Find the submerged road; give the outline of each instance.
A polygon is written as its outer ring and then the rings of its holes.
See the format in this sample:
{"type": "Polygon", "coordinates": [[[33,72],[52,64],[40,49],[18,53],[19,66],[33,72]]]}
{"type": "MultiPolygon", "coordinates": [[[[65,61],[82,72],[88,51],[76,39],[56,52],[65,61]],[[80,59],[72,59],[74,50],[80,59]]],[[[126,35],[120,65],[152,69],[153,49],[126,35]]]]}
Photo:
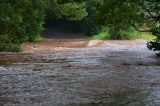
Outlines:
{"type": "Polygon", "coordinates": [[[76,40],[47,40],[37,44],[26,44],[22,45],[23,51],[22,53],[0,53],[0,106],[160,106],[160,59],[156,58],[153,52],[149,51],[146,47],[146,42],[141,40],[133,41],[98,41],[76,40]]]}

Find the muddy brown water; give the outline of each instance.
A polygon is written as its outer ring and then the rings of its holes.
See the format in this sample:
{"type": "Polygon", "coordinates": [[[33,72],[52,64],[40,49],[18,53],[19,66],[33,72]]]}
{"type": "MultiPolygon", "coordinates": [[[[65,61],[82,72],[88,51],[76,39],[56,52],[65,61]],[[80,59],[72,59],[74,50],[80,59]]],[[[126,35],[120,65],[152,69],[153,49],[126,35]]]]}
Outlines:
{"type": "Polygon", "coordinates": [[[22,44],[23,52],[21,53],[0,53],[0,106],[160,106],[160,59],[155,57],[154,53],[150,51],[146,48],[146,42],[141,40],[133,41],[94,41],[84,40],[61,40],[55,41],[49,40],[40,43],[34,44],[22,44]]]}

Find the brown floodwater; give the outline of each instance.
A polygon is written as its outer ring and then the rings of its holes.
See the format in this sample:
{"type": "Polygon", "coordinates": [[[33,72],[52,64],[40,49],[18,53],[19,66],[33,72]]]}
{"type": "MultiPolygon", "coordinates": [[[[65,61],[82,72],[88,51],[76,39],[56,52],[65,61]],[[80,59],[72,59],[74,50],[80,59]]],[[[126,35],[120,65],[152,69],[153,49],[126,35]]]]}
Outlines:
{"type": "Polygon", "coordinates": [[[112,40],[114,41],[106,40],[107,41],[93,40],[94,41],[79,39],[64,39],[52,40],[46,39],[40,43],[27,43],[22,45],[23,51],[22,53],[0,53],[0,106],[160,106],[160,59],[156,57],[154,53],[146,48],[146,41],[141,40],[131,41],[122,41],[112,40]]]}

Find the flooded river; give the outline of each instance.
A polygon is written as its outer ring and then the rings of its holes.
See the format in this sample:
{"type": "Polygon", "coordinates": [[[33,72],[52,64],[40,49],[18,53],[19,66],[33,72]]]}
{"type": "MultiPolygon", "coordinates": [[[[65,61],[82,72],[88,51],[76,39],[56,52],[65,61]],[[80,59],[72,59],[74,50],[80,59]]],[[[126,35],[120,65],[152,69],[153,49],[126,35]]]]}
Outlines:
{"type": "Polygon", "coordinates": [[[26,44],[22,45],[23,51],[22,53],[0,53],[0,106],[160,106],[160,59],[155,56],[153,52],[149,51],[146,47],[146,42],[141,40],[135,41],[98,41],[76,40],[71,41],[67,40],[56,41],[52,41],[47,40],[47,44],[45,41],[41,43],[35,44],[26,44]]]}

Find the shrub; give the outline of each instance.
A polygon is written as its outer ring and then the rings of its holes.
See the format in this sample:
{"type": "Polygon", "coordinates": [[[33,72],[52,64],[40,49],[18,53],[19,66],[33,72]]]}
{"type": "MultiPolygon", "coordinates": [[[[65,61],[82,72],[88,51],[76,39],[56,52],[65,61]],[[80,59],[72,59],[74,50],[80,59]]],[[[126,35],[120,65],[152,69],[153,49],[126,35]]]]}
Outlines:
{"type": "Polygon", "coordinates": [[[49,4],[49,6],[47,8],[47,15],[48,15],[53,18],[58,19],[63,19],[71,21],[80,21],[85,18],[88,14],[86,10],[86,2],[85,4],[84,0],[78,0],[80,1],[74,0],[47,0],[50,1],[49,4]]]}
{"type": "Polygon", "coordinates": [[[99,35],[95,35],[91,38],[95,40],[97,39],[101,40],[110,39],[111,37],[109,33],[107,32],[103,32],[101,33],[97,34],[99,35]]]}
{"type": "Polygon", "coordinates": [[[112,39],[118,39],[127,40],[131,40],[135,39],[139,37],[139,32],[137,31],[132,27],[128,27],[124,29],[118,30],[114,29],[116,28],[111,27],[109,30],[109,32],[111,35],[112,39]]]}
{"type": "Polygon", "coordinates": [[[0,52],[5,51],[12,52],[16,52],[20,51],[20,44],[16,44],[11,42],[12,41],[9,37],[8,35],[1,35],[0,38],[0,52]]]}
{"type": "MultiPolygon", "coordinates": [[[[1,47],[1,51],[15,51],[11,49],[19,48],[20,43],[22,43],[28,41],[35,41],[38,37],[39,39],[39,34],[42,30],[43,29],[42,27],[44,18],[45,2],[44,0],[1,0],[0,3],[0,29],[1,43],[0,41],[1,47]],[[4,42],[1,41],[5,40],[4,41],[4,42]],[[7,39],[8,38],[10,39],[7,39]],[[6,40],[8,41],[5,41],[6,40]]],[[[18,50],[20,49],[15,49],[18,50]]]]}
{"type": "Polygon", "coordinates": [[[99,30],[98,26],[97,29],[95,31],[99,33],[95,35],[91,38],[96,39],[102,39],[100,40],[105,39],[117,39],[128,40],[132,40],[138,38],[139,38],[139,32],[137,31],[132,27],[127,28],[122,30],[117,30],[113,27],[108,28],[110,27],[103,27],[99,30]]]}
{"type": "Polygon", "coordinates": [[[93,36],[92,39],[99,39],[100,40],[111,39],[111,33],[110,35],[108,27],[103,27],[99,30],[98,28],[97,30],[99,33],[93,36]]]}

